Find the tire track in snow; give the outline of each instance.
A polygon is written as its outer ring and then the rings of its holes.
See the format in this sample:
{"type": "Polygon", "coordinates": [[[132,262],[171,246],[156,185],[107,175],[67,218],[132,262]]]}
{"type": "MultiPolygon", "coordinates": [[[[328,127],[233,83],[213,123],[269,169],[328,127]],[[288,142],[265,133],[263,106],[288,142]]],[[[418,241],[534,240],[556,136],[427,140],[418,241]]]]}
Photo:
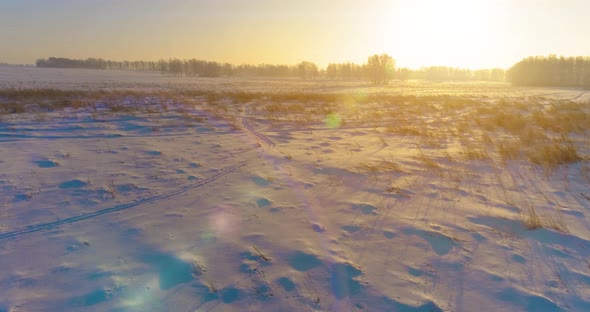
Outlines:
{"type": "Polygon", "coordinates": [[[182,194],[194,189],[201,187],[214,181],[221,177],[226,175],[245,165],[248,162],[244,161],[235,165],[224,168],[217,173],[196,183],[165,194],[158,195],[131,203],[123,204],[89,213],[84,214],[51,222],[38,224],[29,225],[17,230],[0,234],[0,240],[8,239],[49,229],[55,228],[66,224],[70,224],[104,215],[129,209],[145,204],[152,203],[182,194]]]}
{"type": "Polygon", "coordinates": [[[249,114],[249,107],[246,107],[245,110],[244,114],[242,118],[242,123],[246,130],[269,146],[274,148],[275,144],[275,143],[267,137],[253,129],[248,123],[247,118],[249,114]]]}
{"type": "Polygon", "coordinates": [[[170,134],[148,135],[125,135],[121,134],[87,135],[78,135],[56,136],[42,136],[19,133],[6,133],[0,132],[0,143],[5,142],[11,142],[27,140],[34,141],[51,140],[78,139],[82,140],[87,139],[107,139],[130,138],[152,138],[175,137],[181,137],[194,136],[194,133],[182,133],[170,134]]]}
{"type": "Polygon", "coordinates": [[[587,93],[585,92],[581,92],[581,93],[571,99],[573,101],[574,101],[582,97],[587,93]]]}

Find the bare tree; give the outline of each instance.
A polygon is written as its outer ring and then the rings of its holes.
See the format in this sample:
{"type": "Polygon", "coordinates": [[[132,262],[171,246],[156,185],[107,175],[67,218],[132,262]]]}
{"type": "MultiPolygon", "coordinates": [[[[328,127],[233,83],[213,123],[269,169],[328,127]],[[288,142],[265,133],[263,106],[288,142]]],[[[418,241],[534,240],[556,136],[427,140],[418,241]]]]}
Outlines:
{"type": "Polygon", "coordinates": [[[384,54],[379,55],[375,54],[375,55],[369,57],[366,66],[368,76],[372,83],[376,85],[388,84],[391,79],[392,79],[395,72],[395,61],[390,55],[384,54]]]}
{"type": "Polygon", "coordinates": [[[299,76],[304,79],[306,80],[308,79],[312,79],[316,78],[319,73],[319,72],[318,68],[316,64],[309,62],[305,61],[298,64],[298,68],[299,76]]]}

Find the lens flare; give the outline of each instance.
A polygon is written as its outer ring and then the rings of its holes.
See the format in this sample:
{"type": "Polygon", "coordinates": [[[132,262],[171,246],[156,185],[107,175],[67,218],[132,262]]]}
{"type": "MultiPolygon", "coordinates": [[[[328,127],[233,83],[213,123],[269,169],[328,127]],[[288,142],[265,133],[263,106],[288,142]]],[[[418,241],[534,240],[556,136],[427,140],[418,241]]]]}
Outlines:
{"type": "Polygon", "coordinates": [[[213,235],[217,237],[224,237],[229,238],[235,236],[239,229],[240,225],[240,221],[238,217],[230,212],[230,207],[224,206],[219,206],[209,218],[209,226],[213,235]]]}
{"type": "Polygon", "coordinates": [[[332,128],[339,128],[341,124],[341,120],[339,116],[335,114],[330,114],[326,116],[325,122],[327,127],[332,128]]]}

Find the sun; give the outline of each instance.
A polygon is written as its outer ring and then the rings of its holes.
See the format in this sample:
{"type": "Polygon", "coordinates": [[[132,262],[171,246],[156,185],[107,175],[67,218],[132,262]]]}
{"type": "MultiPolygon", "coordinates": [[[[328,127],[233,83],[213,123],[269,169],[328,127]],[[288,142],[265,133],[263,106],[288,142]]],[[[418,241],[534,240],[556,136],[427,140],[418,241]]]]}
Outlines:
{"type": "MultiPolygon", "coordinates": [[[[410,0],[398,2],[392,7],[387,12],[382,26],[387,49],[393,51],[397,55],[402,52],[414,59],[421,59],[422,65],[431,65],[435,64],[451,66],[474,65],[469,63],[469,58],[485,45],[486,36],[490,33],[490,20],[493,16],[494,12],[490,6],[479,1],[471,0],[410,0]]],[[[420,64],[409,64],[414,67],[420,64]]]]}
{"type": "Polygon", "coordinates": [[[475,31],[472,27],[480,25],[479,21],[483,16],[484,12],[482,10],[481,2],[469,0],[448,0],[444,1],[430,0],[414,1],[414,6],[418,6],[422,16],[422,20],[429,29],[435,33],[442,34],[449,32],[463,33],[475,31]]]}

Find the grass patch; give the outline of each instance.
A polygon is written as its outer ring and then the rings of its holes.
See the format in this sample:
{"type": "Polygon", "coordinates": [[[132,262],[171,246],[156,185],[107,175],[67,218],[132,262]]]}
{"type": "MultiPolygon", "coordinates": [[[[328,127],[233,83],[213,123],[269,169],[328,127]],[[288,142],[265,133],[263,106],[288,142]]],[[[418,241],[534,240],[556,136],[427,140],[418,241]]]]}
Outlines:
{"type": "Polygon", "coordinates": [[[543,218],[539,215],[533,205],[531,204],[523,215],[523,223],[526,229],[530,230],[534,230],[542,228],[547,228],[555,230],[564,233],[568,232],[567,228],[561,219],[557,220],[550,218],[545,217],[543,218]]]}
{"type": "Polygon", "coordinates": [[[513,140],[506,140],[497,144],[498,154],[499,154],[501,159],[505,162],[509,160],[515,159],[519,157],[521,153],[521,145],[517,142],[513,140]]]}
{"type": "Polygon", "coordinates": [[[385,132],[389,133],[393,133],[401,135],[416,136],[420,136],[423,134],[423,130],[417,127],[413,126],[388,126],[390,127],[386,127],[385,132]]]}
{"type": "Polygon", "coordinates": [[[527,211],[524,217],[523,223],[528,230],[533,230],[538,229],[543,227],[541,220],[534,207],[532,205],[529,207],[527,207],[527,211]]]}
{"type": "Polygon", "coordinates": [[[10,103],[5,103],[1,105],[0,106],[0,112],[3,114],[17,114],[24,113],[26,112],[26,108],[25,104],[16,102],[8,102],[10,103]]]}
{"type": "Polygon", "coordinates": [[[487,151],[484,147],[477,147],[473,145],[469,145],[465,146],[462,150],[461,154],[463,159],[466,160],[485,160],[490,158],[490,157],[487,151]]]}
{"type": "Polygon", "coordinates": [[[398,164],[393,162],[387,161],[384,160],[378,164],[363,163],[359,165],[358,166],[359,171],[364,172],[374,173],[381,172],[403,172],[403,171],[398,164]]]}
{"type": "Polygon", "coordinates": [[[436,171],[440,173],[442,169],[439,163],[437,162],[431,157],[427,155],[419,148],[418,147],[419,153],[418,158],[428,169],[436,171]]]}
{"type": "Polygon", "coordinates": [[[529,151],[528,155],[530,161],[548,168],[554,168],[560,165],[574,163],[582,160],[582,157],[579,155],[574,143],[567,137],[562,135],[562,136],[546,144],[539,144],[532,147],[529,151]]]}

